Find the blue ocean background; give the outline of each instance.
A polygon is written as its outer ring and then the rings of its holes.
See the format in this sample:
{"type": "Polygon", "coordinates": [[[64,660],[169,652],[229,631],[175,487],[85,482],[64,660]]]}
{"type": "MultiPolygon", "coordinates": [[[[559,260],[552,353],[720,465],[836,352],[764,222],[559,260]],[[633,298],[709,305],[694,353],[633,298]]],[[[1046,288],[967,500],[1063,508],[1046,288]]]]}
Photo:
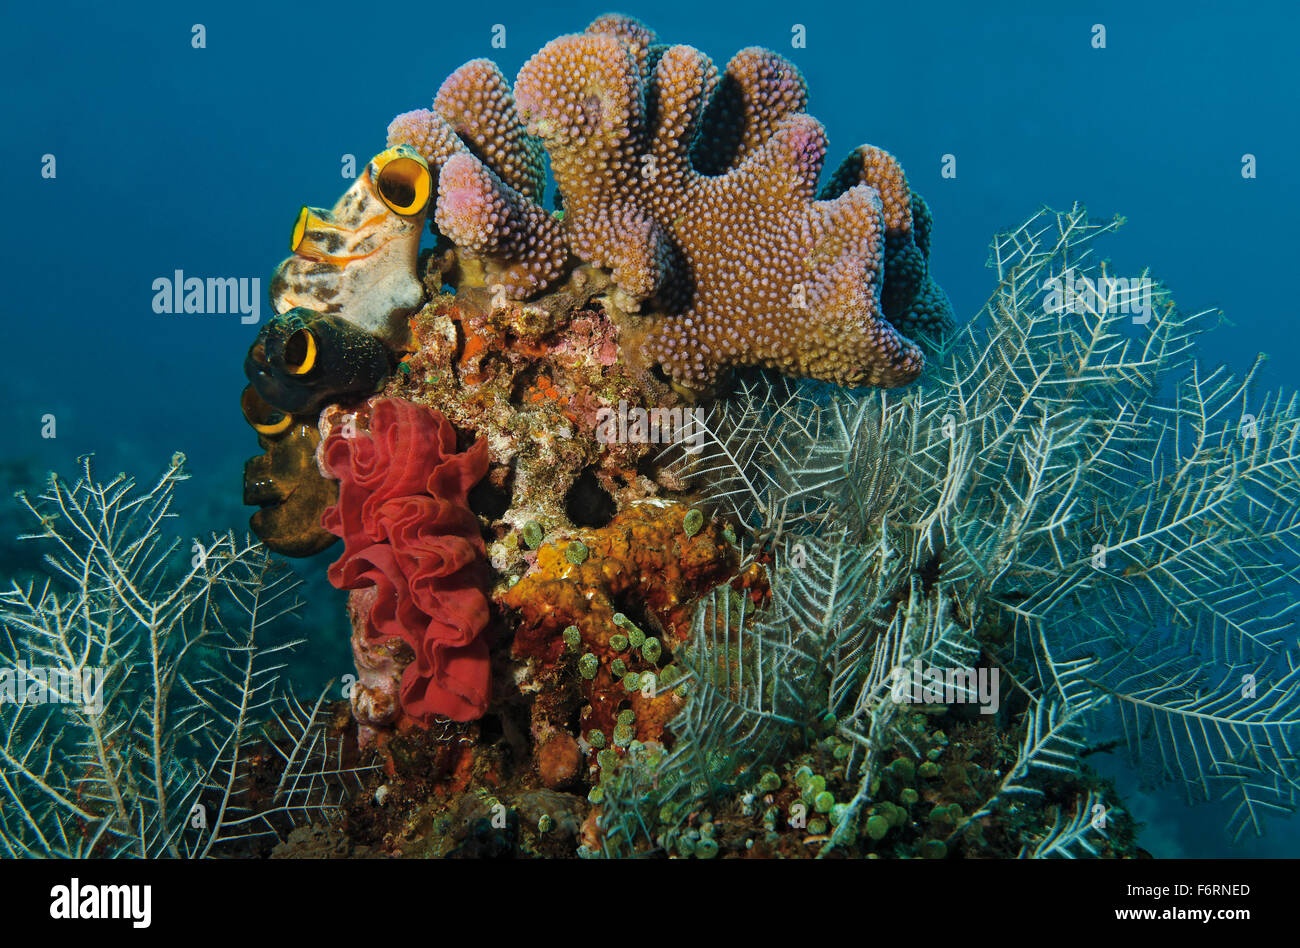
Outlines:
{"type": "MultiPolygon", "coordinates": [[[[1,159],[11,201],[4,235],[0,407],[8,436],[0,453],[0,563],[24,565],[12,535],[24,525],[6,495],[19,487],[38,488],[51,468],[72,476],[77,455],[94,451],[101,476],[124,470],[148,481],[177,449],[186,452],[192,477],[179,494],[183,536],[245,526],[250,511],[241,504],[242,465],[258,448],[238,409],[244,355],[257,330],[234,315],[156,315],[152,281],[172,275],[261,278],[263,299],[270,270],[287,254],[290,227],[301,204],[330,207],[347,185],[340,173],[344,154],[362,163],[384,146],[386,125],[396,113],[427,106],[445,75],[469,58],[492,57],[509,77],[545,42],[613,9],[645,18],[665,41],[689,43],[709,53],[720,67],[742,46],[770,46],[799,64],[811,87],[810,109],[828,128],[831,166],[862,141],[896,154],[935,214],[932,268],[963,320],[975,315],[994,287],[986,262],[989,238],[1046,204],[1062,210],[1082,201],[1096,217],[1126,216],[1128,224],[1103,245],[1115,274],[1137,276],[1148,266],[1186,310],[1221,308],[1229,321],[1207,337],[1203,359],[1244,371],[1265,350],[1257,393],[1300,382],[1294,293],[1297,251],[1300,59],[1293,51],[1300,19],[1293,4],[1087,3],[894,4],[637,2],[557,5],[500,0],[494,4],[383,6],[334,3],[7,4],[0,29],[1,159]],[[806,27],[806,49],[790,47],[795,23],[806,27]],[[1092,48],[1093,24],[1105,25],[1106,49],[1092,48]],[[41,177],[44,155],[55,155],[57,177],[41,177]],[[945,154],[956,157],[956,178],[940,176],[945,154]],[[206,49],[190,45],[195,23],[206,29],[206,49]],[[1257,178],[1240,173],[1246,153],[1256,156],[1257,178]],[[45,415],[56,417],[57,437],[42,438],[45,415]],[[496,25],[505,27],[505,49],[491,46],[496,25]]],[[[1218,806],[1186,807],[1178,789],[1140,791],[1127,764],[1114,753],[1089,760],[1118,778],[1135,815],[1148,824],[1140,844],[1157,856],[1291,856],[1300,852],[1300,819],[1272,822],[1269,836],[1229,847],[1218,806]]],[[[351,667],[341,596],[323,580],[332,553],[295,564],[313,600],[298,630],[309,639],[296,677],[314,687],[351,667]]]]}

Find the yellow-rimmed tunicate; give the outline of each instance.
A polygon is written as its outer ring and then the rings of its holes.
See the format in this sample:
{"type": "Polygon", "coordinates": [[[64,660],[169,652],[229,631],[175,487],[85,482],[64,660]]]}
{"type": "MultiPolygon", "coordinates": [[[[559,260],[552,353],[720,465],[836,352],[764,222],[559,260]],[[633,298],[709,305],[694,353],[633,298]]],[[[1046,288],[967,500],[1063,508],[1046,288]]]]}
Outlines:
{"type": "Polygon", "coordinates": [[[305,206],[300,210],[291,233],[292,256],[283,261],[272,276],[269,295],[276,315],[299,308],[342,319],[384,341],[390,348],[399,349],[410,340],[407,317],[423,303],[424,291],[416,272],[421,235],[433,194],[433,183],[427,162],[412,147],[400,145],[376,155],[331,210],[305,206]]]}

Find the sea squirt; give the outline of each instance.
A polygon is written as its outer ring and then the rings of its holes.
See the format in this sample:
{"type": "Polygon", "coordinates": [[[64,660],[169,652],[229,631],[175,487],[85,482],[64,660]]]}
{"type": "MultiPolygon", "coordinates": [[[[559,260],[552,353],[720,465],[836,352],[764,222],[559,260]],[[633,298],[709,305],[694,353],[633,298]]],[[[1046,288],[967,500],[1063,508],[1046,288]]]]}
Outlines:
{"type": "Polygon", "coordinates": [[[420,239],[434,186],[427,162],[410,146],[399,145],[376,155],[331,211],[303,206],[291,234],[291,255],[276,268],[269,287],[272,306],[277,314],[301,307],[344,319],[395,348],[401,345],[407,334],[406,317],[421,305],[423,290],[415,273],[420,239]]]}

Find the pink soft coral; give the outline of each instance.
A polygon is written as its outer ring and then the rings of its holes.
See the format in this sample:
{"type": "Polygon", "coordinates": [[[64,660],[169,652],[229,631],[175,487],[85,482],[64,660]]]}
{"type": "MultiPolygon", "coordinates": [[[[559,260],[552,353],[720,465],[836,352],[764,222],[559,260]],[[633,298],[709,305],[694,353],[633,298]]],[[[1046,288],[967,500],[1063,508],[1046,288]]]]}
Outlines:
{"type": "Polygon", "coordinates": [[[441,413],[398,399],[376,399],[370,403],[369,432],[335,428],[322,447],[323,466],[340,481],[339,501],[322,515],[322,527],[344,539],[344,553],[327,571],[331,583],[339,589],[376,589],[363,631],[372,646],[399,638],[410,646],[415,658],[403,673],[400,696],[403,713],[424,724],[439,716],[459,721],[475,719],[485,711],[489,696],[489,660],[484,634],[489,618],[485,551],[477,520],[467,504],[467,492],[487,472],[487,442],[479,441],[463,452],[456,452],[455,430],[441,413]]]}

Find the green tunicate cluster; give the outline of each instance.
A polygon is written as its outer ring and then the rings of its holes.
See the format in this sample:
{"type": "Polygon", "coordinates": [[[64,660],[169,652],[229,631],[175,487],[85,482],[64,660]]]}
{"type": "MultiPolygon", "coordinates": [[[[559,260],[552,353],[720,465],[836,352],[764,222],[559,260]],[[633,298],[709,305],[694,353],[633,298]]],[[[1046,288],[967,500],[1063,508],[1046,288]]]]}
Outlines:
{"type": "Polygon", "coordinates": [[[587,546],[580,541],[575,540],[569,543],[566,548],[565,554],[567,560],[575,565],[581,565],[587,560],[589,553],[587,546]]]}
{"type": "Polygon", "coordinates": [[[818,795],[826,789],[826,781],[824,776],[815,774],[808,777],[801,786],[802,792],[801,796],[806,803],[812,804],[818,795]]]}
{"type": "Polygon", "coordinates": [[[644,643],[646,639],[645,633],[623,613],[619,612],[614,614],[612,618],[613,623],[626,632],[628,641],[633,648],[640,648],[644,643]]]}
{"type": "Polygon", "coordinates": [[[642,655],[645,661],[653,664],[658,661],[662,653],[662,648],[658,639],[653,637],[649,637],[644,640],[642,647],[642,655]]]}
{"type": "Polygon", "coordinates": [[[530,549],[537,549],[543,541],[545,531],[541,524],[533,519],[524,524],[522,530],[524,542],[530,549]]]}
{"type": "Polygon", "coordinates": [[[563,630],[562,638],[568,651],[576,651],[581,643],[581,635],[577,625],[570,625],[563,630]]]}
{"type": "Polygon", "coordinates": [[[703,527],[704,523],[704,517],[702,512],[697,509],[690,509],[684,517],[683,526],[684,531],[688,537],[692,537],[698,534],[703,527]]]}
{"type": "Polygon", "coordinates": [[[595,655],[591,653],[585,653],[579,660],[578,666],[580,675],[585,679],[589,680],[594,679],[599,667],[599,661],[595,655]]]}
{"type": "Polygon", "coordinates": [[[946,806],[941,804],[934,807],[930,814],[930,820],[941,825],[954,826],[961,820],[964,814],[961,806],[955,802],[946,806]]]}

